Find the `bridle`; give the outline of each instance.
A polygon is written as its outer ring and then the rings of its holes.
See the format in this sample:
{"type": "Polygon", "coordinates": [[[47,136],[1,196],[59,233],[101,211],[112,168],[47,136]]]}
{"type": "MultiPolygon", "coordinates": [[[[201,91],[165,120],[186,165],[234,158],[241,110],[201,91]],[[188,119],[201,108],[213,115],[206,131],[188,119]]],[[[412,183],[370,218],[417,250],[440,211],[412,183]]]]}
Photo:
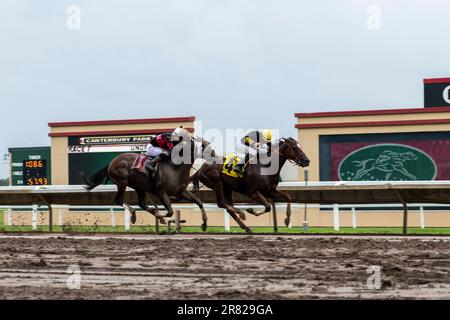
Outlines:
{"type": "Polygon", "coordinates": [[[289,159],[289,156],[279,150],[278,151],[279,155],[283,156],[284,157],[291,163],[297,166],[301,165],[298,163],[300,160],[301,154],[297,155],[297,153],[293,148],[292,143],[293,142],[286,139],[282,139],[284,140],[280,141],[279,146],[281,145],[281,142],[287,143],[287,147],[288,147],[290,152],[296,156],[296,159],[294,160],[289,159]]]}

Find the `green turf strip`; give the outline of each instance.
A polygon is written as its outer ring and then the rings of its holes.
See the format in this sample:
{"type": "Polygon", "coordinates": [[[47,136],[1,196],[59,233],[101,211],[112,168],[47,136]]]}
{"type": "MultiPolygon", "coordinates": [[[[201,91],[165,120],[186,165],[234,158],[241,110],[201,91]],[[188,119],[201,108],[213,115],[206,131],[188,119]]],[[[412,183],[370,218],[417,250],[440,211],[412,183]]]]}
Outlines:
{"type": "MultiPolygon", "coordinates": [[[[284,234],[372,234],[402,234],[402,228],[357,228],[355,229],[346,227],[337,232],[332,228],[322,228],[312,227],[305,231],[301,228],[297,227],[290,228],[280,227],[277,233],[284,234]]],[[[125,231],[123,226],[114,227],[104,226],[53,226],[53,232],[62,233],[155,233],[155,228],[152,226],[132,226],[129,231],[125,231]]],[[[450,228],[408,228],[408,234],[450,234],[450,228]]],[[[0,225],[0,232],[33,232],[32,226],[10,226],[0,225]]],[[[251,227],[253,233],[273,233],[273,228],[269,227],[251,227]]],[[[203,233],[200,227],[183,227],[181,233],[203,233]]],[[[224,233],[224,227],[208,227],[207,232],[214,233],[224,233]]],[[[245,231],[237,227],[231,227],[231,233],[241,234],[245,234],[245,231]]],[[[48,232],[48,226],[39,226],[35,232],[48,232]]],[[[167,226],[160,226],[160,232],[168,232],[167,226]]],[[[174,225],[170,230],[174,233],[174,225]]]]}

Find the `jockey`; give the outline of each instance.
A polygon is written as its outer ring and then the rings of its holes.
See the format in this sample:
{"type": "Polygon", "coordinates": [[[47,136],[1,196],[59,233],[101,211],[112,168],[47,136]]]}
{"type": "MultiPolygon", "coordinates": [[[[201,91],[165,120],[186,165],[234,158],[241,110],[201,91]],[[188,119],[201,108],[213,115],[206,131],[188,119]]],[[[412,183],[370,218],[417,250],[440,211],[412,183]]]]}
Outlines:
{"type": "Polygon", "coordinates": [[[169,157],[170,153],[174,146],[174,144],[171,139],[172,133],[162,133],[152,138],[147,148],[146,155],[150,160],[145,166],[152,172],[156,170],[157,164],[161,162],[161,160],[165,159],[169,157]]]}
{"type": "Polygon", "coordinates": [[[272,136],[272,131],[269,129],[265,129],[261,131],[252,131],[248,133],[240,140],[236,146],[236,152],[238,156],[241,160],[235,165],[234,171],[239,174],[241,173],[246,163],[250,160],[250,156],[254,157],[258,154],[266,154],[270,153],[272,136]]]}
{"type": "Polygon", "coordinates": [[[175,143],[175,144],[186,141],[186,142],[190,140],[191,138],[188,131],[180,126],[180,127],[175,129],[172,134],[171,137],[171,141],[175,143]]]}
{"type": "Polygon", "coordinates": [[[148,162],[146,166],[152,172],[156,170],[157,165],[160,161],[169,157],[171,151],[175,145],[183,141],[188,141],[190,137],[187,130],[180,127],[175,129],[172,133],[163,133],[156,136],[151,139],[150,143],[147,148],[146,155],[151,161],[148,162]]]}

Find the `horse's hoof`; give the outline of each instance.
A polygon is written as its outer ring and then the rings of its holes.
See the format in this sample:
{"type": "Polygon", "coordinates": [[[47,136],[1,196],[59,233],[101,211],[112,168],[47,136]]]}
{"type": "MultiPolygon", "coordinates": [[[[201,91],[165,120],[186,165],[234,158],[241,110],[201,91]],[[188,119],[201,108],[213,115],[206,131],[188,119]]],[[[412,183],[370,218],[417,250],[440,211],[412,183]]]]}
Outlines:
{"type": "Polygon", "coordinates": [[[250,208],[245,211],[249,212],[247,213],[254,214],[254,209],[252,208],[250,208]]]}
{"type": "Polygon", "coordinates": [[[207,226],[204,222],[201,226],[202,231],[205,232],[206,232],[207,228],[207,226]]]}
{"type": "Polygon", "coordinates": [[[247,234],[253,234],[253,231],[249,228],[248,227],[245,229],[247,234]]]}
{"type": "Polygon", "coordinates": [[[287,228],[288,226],[289,228],[290,220],[286,218],[284,221],[284,222],[287,228]]]}
{"type": "Polygon", "coordinates": [[[133,224],[135,224],[137,219],[136,214],[132,214],[130,218],[130,222],[133,224]]]}
{"type": "Polygon", "coordinates": [[[161,224],[165,225],[166,223],[165,219],[162,217],[160,218],[159,219],[160,224],[161,224]]]}
{"type": "Polygon", "coordinates": [[[239,212],[239,217],[240,219],[245,221],[246,219],[246,217],[244,213],[242,211],[240,214],[239,212]]]}

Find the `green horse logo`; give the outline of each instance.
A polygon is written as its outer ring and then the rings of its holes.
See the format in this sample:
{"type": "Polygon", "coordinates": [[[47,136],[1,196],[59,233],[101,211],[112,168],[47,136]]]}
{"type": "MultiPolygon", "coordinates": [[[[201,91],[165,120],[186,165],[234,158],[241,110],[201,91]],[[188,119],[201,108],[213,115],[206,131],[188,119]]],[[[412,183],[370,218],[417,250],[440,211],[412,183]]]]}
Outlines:
{"type": "Polygon", "coordinates": [[[437,168],[433,159],[427,154],[421,150],[410,146],[398,144],[377,144],[361,148],[353,152],[343,159],[339,166],[338,170],[340,179],[346,181],[366,181],[370,180],[374,181],[405,180],[434,180],[437,173],[437,168]]]}

